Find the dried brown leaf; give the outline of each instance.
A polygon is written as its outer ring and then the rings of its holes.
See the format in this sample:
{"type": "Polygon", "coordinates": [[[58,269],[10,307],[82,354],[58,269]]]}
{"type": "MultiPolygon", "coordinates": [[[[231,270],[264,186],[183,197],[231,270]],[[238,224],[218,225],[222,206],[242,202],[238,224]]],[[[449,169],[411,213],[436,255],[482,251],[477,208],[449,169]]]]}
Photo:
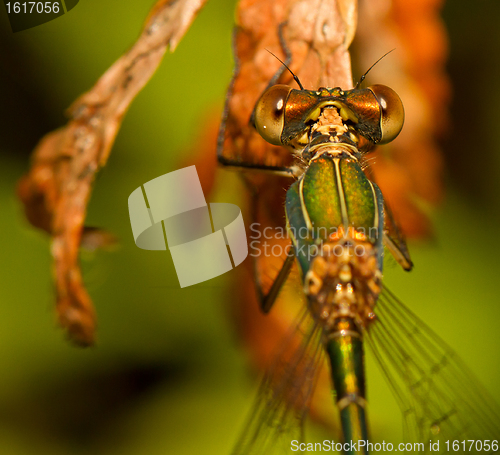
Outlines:
{"type": "Polygon", "coordinates": [[[92,89],[77,99],[69,109],[70,120],[66,126],[46,135],[40,142],[33,153],[32,166],[28,174],[19,182],[18,193],[25,206],[27,217],[32,224],[48,232],[52,237],[52,249],[57,299],[57,310],[59,322],[66,330],[71,340],[82,347],[94,344],[96,317],[91,300],[84,286],[78,257],[87,205],[96,173],[106,162],[123,117],[131,102],[157,69],[167,48],[173,51],[206,0],[160,0],[153,8],[136,43],[105,72],[92,89]]]}

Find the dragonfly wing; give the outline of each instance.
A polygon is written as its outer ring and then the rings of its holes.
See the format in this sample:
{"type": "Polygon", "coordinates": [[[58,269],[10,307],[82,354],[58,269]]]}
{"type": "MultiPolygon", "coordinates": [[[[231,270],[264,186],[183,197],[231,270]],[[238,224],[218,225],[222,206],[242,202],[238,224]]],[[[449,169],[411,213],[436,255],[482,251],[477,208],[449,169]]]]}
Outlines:
{"type": "Polygon", "coordinates": [[[267,372],[261,384],[257,398],[245,427],[231,455],[256,455],[278,453],[290,453],[292,440],[303,441],[303,424],[308,412],[312,395],[320,367],[323,351],[320,339],[320,330],[312,321],[307,311],[303,310],[296,323],[284,340],[283,347],[278,354],[271,370],[267,372]],[[302,340],[293,354],[287,356],[286,352],[291,343],[296,343],[297,334],[301,335],[302,340]]]}
{"type": "Polygon", "coordinates": [[[413,442],[424,442],[428,448],[429,441],[441,441],[440,447],[445,447],[444,440],[490,440],[499,439],[500,415],[497,405],[448,345],[390,292],[385,288],[377,305],[377,320],[368,331],[368,343],[389,382],[405,418],[405,438],[413,442]]]}

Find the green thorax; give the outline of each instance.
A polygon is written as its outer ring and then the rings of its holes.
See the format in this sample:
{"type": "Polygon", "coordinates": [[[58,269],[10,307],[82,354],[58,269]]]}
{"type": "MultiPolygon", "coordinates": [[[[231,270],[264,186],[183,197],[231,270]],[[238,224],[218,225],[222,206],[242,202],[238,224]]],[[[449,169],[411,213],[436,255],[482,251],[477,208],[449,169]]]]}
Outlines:
{"type": "Polygon", "coordinates": [[[339,236],[363,234],[379,251],[379,270],[382,266],[382,249],[381,244],[383,229],[383,201],[381,193],[377,186],[368,179],[362,170],[357,159],[340,146],[324,145],[324,151],[319,151],[299,180],[289,188],[286,198],[286,206],[287,224],[303,274],[307,273],[313,256],[315,246],[339,236]]]}

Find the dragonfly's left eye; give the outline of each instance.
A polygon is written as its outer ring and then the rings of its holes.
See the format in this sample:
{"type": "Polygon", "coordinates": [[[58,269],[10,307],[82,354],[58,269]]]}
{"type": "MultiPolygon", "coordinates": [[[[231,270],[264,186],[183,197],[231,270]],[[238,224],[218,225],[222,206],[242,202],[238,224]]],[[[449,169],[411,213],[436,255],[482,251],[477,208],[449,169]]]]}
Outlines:
{"type": "Polygon", "coordinates": [[[403,127],[404,119],[404,109],[401,100],[395,91],[388,87],[383,85],[374,85],[367,88],[375,95],[381,110],[380,128],[382,135],[381,139],[379,143],[384,144],[390,142],[397,137],[403,127]]]}
{"type": "Polygon", "coordinates": [[[284,85],[274,85],[265,91],[257,103],[254,112],[254,120],[256,129],[261,136],[268,142],[274,145],[282,145],[281,139],[281,135],[283,131],[284,123],[284,117],[286,102],[289,94],[292,89],[288,86],[284,85]]]}

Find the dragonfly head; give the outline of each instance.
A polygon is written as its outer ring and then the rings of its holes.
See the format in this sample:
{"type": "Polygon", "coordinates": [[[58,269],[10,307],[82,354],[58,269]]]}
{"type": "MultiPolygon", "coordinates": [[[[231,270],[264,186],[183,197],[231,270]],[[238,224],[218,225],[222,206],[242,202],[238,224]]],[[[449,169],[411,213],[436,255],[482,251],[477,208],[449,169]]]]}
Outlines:
{"type": "Polygon", "coordinates": [[[314,135],[322,134],[326,142],[348,142],[358,147],[362,154],[377,144],[385,144],[395,139],[400,132],[404,122],[404,108],[399,96],[389,87],[382,85],[375,85],[362,89],[342,90],[338,87],[334,88],[321,88],[316,91],[294,89],[286,85],[274,85],[267,89],[258,101],[252,115],[252,121],[258,133],[268,142],[274,145],[285,145],[297,150],[303,150],[310,145],[314,135]],[[336,109],[339,115],[328,128],[328,121],[323,114],[330,109],[336,109]]]}

